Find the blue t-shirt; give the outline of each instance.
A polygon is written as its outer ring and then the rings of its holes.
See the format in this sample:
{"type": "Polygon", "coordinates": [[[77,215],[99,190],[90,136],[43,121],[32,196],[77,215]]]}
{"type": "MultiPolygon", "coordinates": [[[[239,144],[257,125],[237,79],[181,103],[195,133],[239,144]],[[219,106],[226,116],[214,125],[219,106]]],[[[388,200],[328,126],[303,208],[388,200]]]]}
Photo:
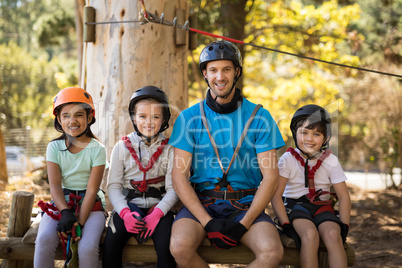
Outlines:
{"type": "MultiPolygon", "coordinates": [[[[181,112],[174,125],[173,131],[169,141],[172,146],[183,150],[192,153],[192,166],[193,174],[189,180],[197,185],[197,189],[201,191],[206,189],[211,190],[215,188],[214,184],[219,182],[218,178],[222,178],[223,173],[221,169],[207,132],[203,125],[200,110],[200,104],[197,104],[181,112]]],[[[257,188],[261,182],[262,176],[258,163],[257,154],[263,152],[279,148],[285,145],[276,123],[268,111],[264,108],[260,108],[255,116],[250,126],[237,156],[228,173],[228,181],[234,190],[249,189],[257,188]]],[[[256,105],[244,98],[242,104],[238,109],[231,113],[227,114],[219,114],[210,109],[204,99],[204,110],[208,121],[211,134],[215,140],[223,167],[226,170],[234,153],[236,147],[247,121],[250,117],[256,105]]],[[[242,199],[241,202],[251,201],[252,197],[248,197],[247,200],[242,199]]]]}

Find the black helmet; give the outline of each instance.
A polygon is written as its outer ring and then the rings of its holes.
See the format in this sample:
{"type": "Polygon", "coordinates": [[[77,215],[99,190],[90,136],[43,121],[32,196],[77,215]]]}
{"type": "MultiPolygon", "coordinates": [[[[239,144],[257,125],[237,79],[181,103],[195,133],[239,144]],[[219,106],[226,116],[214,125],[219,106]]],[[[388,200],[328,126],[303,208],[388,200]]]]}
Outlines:
{"type": "Polygon", "coordinates": [[[329,141],[332,135],[331,124],[331,118],[328,112],[323,108],[317,105],[310,104],[302,107],[297,110],[294,114],[291,121],[290,127],[292,134],[296,147],[298,147],[297,143],[296,132],[296,128],[297,124],[300,120],[307,119],[309,120],[310,124],[317,122],[323,122],[326,127],[327,134],[325,143],[321,146],[321,150],[328,149],[329,141]]]}
{"type": "Polygon", "coordinates": [[[205,69],[208,62],[219,60],[229,60],[233,62],[235,66],[240,68],[240,73],[238,79],[241,75],[242,65],[242,59],[241,54],[238,48],[233,43],[226,41],[216,41],[207,45],[202,51],[200,55],[199,65],[201,72],[205,69]]]}
{"type": "Polygon", "coordinates": [[[161,126],[161,128],[158,133],[162,132],[169,127],[169,120],[171,115],[169,107],[169,102],[166,93],[159,88],[154,86],[144,86],[144,87],[137,89],[133,94],[130,100],[129,106],[128,110],[135,129],[138,134],[142,136],[139,132],[134,122],[134,118],[135,106],[138,101],[151,98],[154,99],[163,104],[163,109],[162,107],[164,121],[161,126]]]}

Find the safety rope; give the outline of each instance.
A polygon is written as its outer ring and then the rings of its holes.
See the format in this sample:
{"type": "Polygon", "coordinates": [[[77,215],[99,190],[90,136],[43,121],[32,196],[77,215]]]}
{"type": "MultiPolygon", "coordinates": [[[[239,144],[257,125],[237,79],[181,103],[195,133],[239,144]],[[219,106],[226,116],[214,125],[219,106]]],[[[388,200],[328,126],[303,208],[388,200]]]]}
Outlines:
{"type": "Polygon", "coordinates": [[[103,22],[85,22],[86,25],[108,24],[121,23],[140,23],[141,25],[145,24],[149,22],[163,25],[167,26],[171,26],[185,31],[189,31],[200,34],[229,41],[231,42],[249,46],[270,51],[288,55],[301,58],[328,64],[346,68],[354,69],[362,71],[374,73],[402,78],[402,75],[374,70],[365,68],[348,65],[334,62],[330,61],[323,60],[316,58],[293,53],[288,52],[263,46],[258,45],[251,43],[245,42],[241,40],[231,38],[215,34],[189,27],[189,23],[187,20],[184,25],[182,25],[177,23],[177,17],[174,18],[173,22],[168,21],[164,19],[164,13],[161,14],[161,17],[158,17],[151,12],[147,12],[145,8],[144,1],[140,0],[143,8],[140,13],[140,20],[117,21],[103,22]]]}

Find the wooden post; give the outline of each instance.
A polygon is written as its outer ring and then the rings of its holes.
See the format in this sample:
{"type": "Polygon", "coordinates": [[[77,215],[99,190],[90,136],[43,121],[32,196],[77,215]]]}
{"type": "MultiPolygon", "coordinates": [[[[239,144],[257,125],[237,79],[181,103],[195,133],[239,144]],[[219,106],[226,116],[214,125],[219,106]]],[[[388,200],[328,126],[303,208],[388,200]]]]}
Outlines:
{"type": "MultiPolygon", "coordinates": [[[[23,237],[29,228],[31,222],[31,218],[34,198],[34,194],[32,193],[22,191],[18,191],[13,194],[11,206],[8,226],[7,233],[7,237],[23,237]]],[[[3,260],[2,267],[3,268],[33,267],[33,261],[13,260],[3,260]]],[[[11,247],[6,249],[8,253],[12,253],[13,248],[11,247]]]]}

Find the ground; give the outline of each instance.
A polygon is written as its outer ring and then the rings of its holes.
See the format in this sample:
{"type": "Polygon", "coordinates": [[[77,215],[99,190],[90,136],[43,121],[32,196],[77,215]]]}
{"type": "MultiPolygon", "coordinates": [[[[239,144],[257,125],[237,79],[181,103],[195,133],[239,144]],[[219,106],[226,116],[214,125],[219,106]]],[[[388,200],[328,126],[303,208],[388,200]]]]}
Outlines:
{"type": "MultiPolygon", "coordinates": [[[[354,267],[402,267],[402,258],[400,253],[402,246],[402,190],[367,191],[354,186],[349,188],[352,200],[351,227],[347,241],[355,248],[356,254],[356,261],[354,267]]],[[[38,172],[22,178],[12,179],[8,185],[0,185],[4,190],[0,191],[0,236],[6,236],[9,211],[13,192],[18,190],[33,192],[35,195],[34,207],[40,199],[49,199],[48,186],[43,180],[39,180],[40,174],[38,172]]],[[[243,265],[210,265],[215,268],[222,267],[228,268],[241,267],[246,267],[243,265]]],[[[127,264],[126,267],[157,267],[153,265],[134,264],[127,264]]]]}

